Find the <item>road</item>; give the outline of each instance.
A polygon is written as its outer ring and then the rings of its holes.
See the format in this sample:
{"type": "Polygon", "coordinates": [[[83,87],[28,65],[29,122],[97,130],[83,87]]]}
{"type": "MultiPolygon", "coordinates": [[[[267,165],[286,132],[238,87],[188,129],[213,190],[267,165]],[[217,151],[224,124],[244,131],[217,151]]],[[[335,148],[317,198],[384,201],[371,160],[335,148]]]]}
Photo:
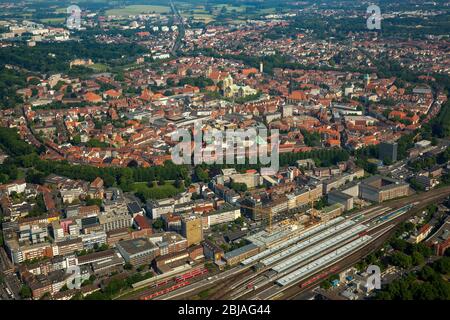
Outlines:
{"type": "Polygon", "coordinates": [[[179,33],[173,47],[170,53],[175,57],[182,44],[182,40],[184,39],[185,33],[185,27],[183,18],[176,7],[175,6],[172,0],[170,2],[170,4],[175,20],[176,23],[178,19],[178,31],[179,33]]]}
{"type": "Polygon", "coordinates": [[[26,139],[33,145],[37,148],[39,148],[42,146],[46,147],[47,152],[53,156],[57,158],[64,156],[60,151],[50,146],[46,145],[42,143],[37,139],[34,131],[30,124],[26,115],[25,108],[24,106],[22,109],[21,109],[26,122],[26,128],[27,132],[26,135],[26,139]]]}

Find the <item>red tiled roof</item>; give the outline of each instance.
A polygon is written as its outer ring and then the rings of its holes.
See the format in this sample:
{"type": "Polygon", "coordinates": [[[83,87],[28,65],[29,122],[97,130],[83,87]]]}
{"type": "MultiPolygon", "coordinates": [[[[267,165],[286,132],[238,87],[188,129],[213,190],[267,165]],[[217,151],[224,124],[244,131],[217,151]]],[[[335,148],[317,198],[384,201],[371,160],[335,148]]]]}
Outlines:
{"type": "Polygon", "coordinates": [[[136,215],[135,219],[134,217],[134,222],[137,224],[140,229],[151,229],[151,227],[147,220],[142,216],[140,215],[136,215]]]}

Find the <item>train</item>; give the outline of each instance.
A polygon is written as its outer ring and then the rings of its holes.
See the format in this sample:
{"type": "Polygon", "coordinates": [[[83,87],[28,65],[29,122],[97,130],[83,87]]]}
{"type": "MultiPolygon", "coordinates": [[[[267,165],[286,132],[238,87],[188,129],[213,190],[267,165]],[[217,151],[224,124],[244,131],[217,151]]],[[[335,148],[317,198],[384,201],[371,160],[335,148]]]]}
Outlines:
{"type": "Polygon", "coordinates": [[[190,282],[188,281],[183,281],[185,282],[180,282],[170,287],[154,293],[141,297],[140,300],[150,300],[154,298],[168,293],[178,289],[186,286],[190,284],[190,282]]]}
{"type": "Polygon", "coordinates": [[[368,234],[368,231],[366,230],[363,231],[358,234],[358,237],[362,237],[368,234]]]}
{"type": "Polygon", "coordinates": [[[168,284],[171,280],[172,279],[168,279],[164,280],[156,284],[155,287],[160,287],[168,284]]]}
{"type": "Polygon", "coordinates": [[[337,265],[315,276],[300,284],[299,285],[300,288],[304,288],[310,285],[318,280],[326,278],[327,276],[336,271],[339,269],[339,266],[337,265]]]}
{"type": "Polygon", "coordinates": [[[205,268],[199,268],[186,273],[180,276],[175,277],[175,281],[178,283],[198,276],[203,275],[208,273],[208,270],[205,268]]]}
{"type": "Polygon", "coordinates": [[[151,286],[157,288],[167,285],[171,284],[171,282],[175,281],[175,284],[165,289],[159,291],[152,294],[147,295],[140,298],[142,300],[149,300],[161,295],[165,294],[190,284],[188,280],[208,273],[208,270],[205,268],[198,268],[193,270],[192,270],[181,275],[171,278],[166,279],[155,284],[155,285],[151,286]]]}
{"type": "Polygon", "coordinates": [[[377,222],[385,222],[397,216],[402,215],[410,210],[414,205],[415,204],[411,204],[407,205],[394,211],[382,216],[377,219],[377,222]]]}

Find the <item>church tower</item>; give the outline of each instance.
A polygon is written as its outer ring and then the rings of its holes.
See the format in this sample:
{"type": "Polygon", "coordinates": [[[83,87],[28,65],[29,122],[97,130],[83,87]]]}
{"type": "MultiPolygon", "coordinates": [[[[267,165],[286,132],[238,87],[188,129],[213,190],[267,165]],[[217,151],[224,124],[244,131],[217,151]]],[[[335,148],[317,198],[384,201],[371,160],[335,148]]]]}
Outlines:
{"type": "Polygon", "coordinates": [[[366,87],[367,86],[370,84],[370,75],[368,74],[367,73],[364,77],[366,87]]]}
{"type": "Polygon", "coordinates": [[[234,81],[231,75],[228,75],[223,81],[223,90],[226,90],[224,89],[229,88],[233,86],[234,82],[234,81]]]}

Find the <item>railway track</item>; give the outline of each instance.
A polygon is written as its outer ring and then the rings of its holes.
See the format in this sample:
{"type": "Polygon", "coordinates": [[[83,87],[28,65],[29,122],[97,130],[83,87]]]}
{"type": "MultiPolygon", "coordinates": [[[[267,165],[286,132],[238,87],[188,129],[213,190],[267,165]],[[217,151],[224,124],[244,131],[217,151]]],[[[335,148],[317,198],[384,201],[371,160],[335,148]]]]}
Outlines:
{"type": "MultiPolygon", "coordinates": [[[[449,195],[448,187],[444,189],[432,196],[422,195],[418,200],[425,198],[428,200],[426,201],[421,201],[411,210],[402,215],[399,216],[388,222],[384,225],[377,226],[371,230],[371,234],[375,234],[384,228],[389,228],[389,230],[381,235],[368,245],[362,248],[353,254],[343,259],[340,263],[336,263],[338,266],[334,272],[340,272],[353,265],[368,255],[381,247],[385,242],[388,239],[393,235],[396,229],[395,227],[401,222],[405,221],[431,203],[432,203],[449,195]]],[[[295,297],[308,290],[313,286],[317,285],[320,279],[313,281],[310,285],[300,288],[296,284],[273,297],[277,299],[289,299],[295,297]]],[[[407,203],[404,199],[396,202],[396,204],[402,204],[407,203]]],[[[249,295],[244,297],[244,299],[248,299],[255,298],[255,296],[249,295]]],[[[261,292],[268,290],[267,286],[266,288],[262,288],[261,292]]],[[[320,272],[310,275],[313,277],[320,272]]]]}
{"type": "MultiPolygon", "coordinates": [[[[399,222],[404,221],[410,217],[410,216],[424,208],[429,204],[449,195],[450,189],[448,188],[442,188],[441,190],[437,190],[431,197],[428,193],[419,195],[412,200],[411,198],[397,200],[389,203],[393,208],[388,208],[395,211],[395,208],[405,204],[409,204],[414,200],[420,200],[414,204],[417,206],[412,210],[406,212],[398,217],[391,218],[387,216],[387,221],[379,226],[375,224],[371,229],[371,234],[375,234],[387,226],[393,229],[399,222]],[[427,199],[424,202],[423,199],[427,199]],[[392,221],[388,220],[392,218],[392,221]]],[[[353,257],[358,256],[360,259],[373,251],[371,248],[381,246],[385,241],[377,239],[374,244],[370,244],[370,246],[365,246],[360,250],[358,250],[358,254],[351,255],[353,257]]],[[[247,299],[251,298],[255,298],[255,293],[247,292],[241,290],[241,294],[230,295],[235,299],[240,298],[247,299]]],[[[362,221],[365,223],[369,223],[377,220],[379,215],[375,210],[365,216],[369,219],[362,221]]],[[[262,292],[268,289],[268,286],[264,286],[257,292],[262,292]]],[[[388,237],[381,236],[380,239],[386,239],[393,233],[388,231],[388,237]]],[[[284,293],[279,295],[285,299],[284,293]]],[[[344,260],[349,261],[346,257],[344,260]]],[[[301,267],[299,264],[296,268],[301,267]]],[[[354,263],[358,261],[360,260],[355,260],[354,263]]]]}
{"type": "MultiPolygon", "coordinates": [[[[338,265],[337,272],[345,269],[359,261],[370,253],[377,249],[391,236],[396,225],[427,206],[428,205],[450,195],[450,187],[444,187],[432,191],[400,199],[390,201],[374,207],[346,216],[346,220],[354,219],[362,215],[361,221],[357,221],[356,225],[365,224],[371,224],[381,216],[385,216],[387,211],[394,211],[407,205],[415,203],[415,208],[406,213],[374,226],[370,229],[370,235],[378,234],[379,231],[386,227],[391,229],[354,253],[342,259],[338,265]]],[[[215,280],[210,283],[197,284],[195,283],[191,284],[179,293],[176,292],[157,299],[187,299],[204,290],[213,289],[213,292],[208,299],[216,300],[227,299],[259,299],[258,294],[274,285],[273,279],[257,290],[246,293],[245,286],[252,281],[256,280],[260,281],[262,275],[272,267],[268,266],[257,271],[250,269],[257,264],[253,263],[243,268],[242,266],[236,267],[227,271],[231,275],[222,275],[220,279],[215,280]],[[237,269],[237,273],[232,272],[237,269]]],[[[296,284],[282,290],[271,298],[286,298],[293,297],[315,285],[313,281],[311,284],[300,289],[296,284]]],[[[312,277],[323,272],[323,267],[315,273],[307,277],[312,277]]],[[[279,251],[260,258],[263,259],[276,255],[279,251]]],[[[300,268],[301,264],[293,266],[292,270],[300,268]]],[[[282,261],[296,254],[296,251],[293,255],[289,255],[281,260],[282,261]]],[[[321,255],[326,254],[328,250],[321,253],[321,255]]],[[[312,234],[309,238],[315,236],[312,234]]],[[[287,248],[283,248],[279,250],[284,250],[287,248]]]]}

